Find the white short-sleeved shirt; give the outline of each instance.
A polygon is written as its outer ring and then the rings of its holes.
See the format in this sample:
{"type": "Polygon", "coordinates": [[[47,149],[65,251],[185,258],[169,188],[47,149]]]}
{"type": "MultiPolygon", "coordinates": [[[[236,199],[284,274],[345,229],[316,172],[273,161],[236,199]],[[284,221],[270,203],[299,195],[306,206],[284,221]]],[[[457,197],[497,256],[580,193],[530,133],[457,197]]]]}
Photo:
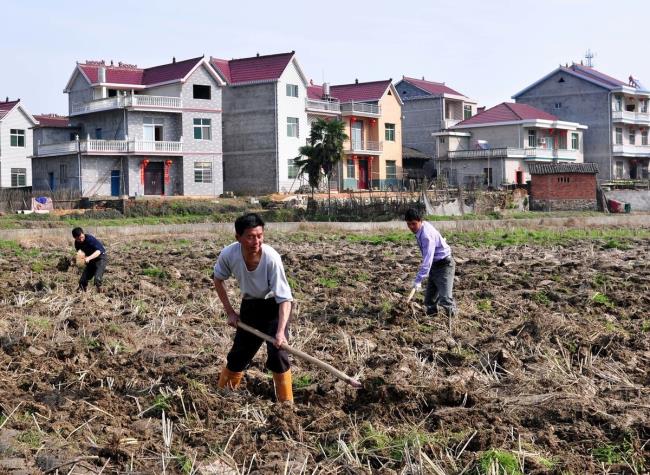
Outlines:
{"type": "Polygon", "coordinates": [[[246,266],[243,256],[240,242],[236,242],[229,245],[222,250],[214,267],[214,277],[221,280],[225,280],[232,276],[236,278],[240,286],[240,291],[243,298],[257,298],[261,299],[274,298],[277,303],[293,300],[291,290],[286,278],[280,255],[271,247],[265,244],[262,245],[262,255],[259,263],[255,270],[249,271],[246,266]]]}

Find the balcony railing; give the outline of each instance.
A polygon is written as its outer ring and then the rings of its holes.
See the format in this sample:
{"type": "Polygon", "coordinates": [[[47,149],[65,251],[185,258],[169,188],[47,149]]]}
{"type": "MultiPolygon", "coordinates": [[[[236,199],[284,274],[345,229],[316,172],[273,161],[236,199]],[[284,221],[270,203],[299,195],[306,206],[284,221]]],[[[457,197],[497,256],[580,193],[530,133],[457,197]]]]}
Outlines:
{"type": "Polygon", "coordinates": [[[162,96],[136,95],[118,95],[118,96],[96,100],[84,103],[73,104],[71,107],[71,115],[82,114],[114,109],[119,108],[138,107],[156,109],[178,109],[182,108],[182,99],[178,97],[162,96]]]}
{"type": "Polygon", "coordinates": [[[643,145],[617,144],[613,146],[613,153],[619,155],[635,156],[639,156],[650,157],[650,145],[643,145]]]}
{"type": "Polygon", "coordinates": [[[363,141],[361,142],[357,141],[353,141],[349,144],[348,153],[371,154],[376,154],[380,153],[383,149],[383,142],[379,141],[363,141]]]}
{"type": "Polygon", "coordinates": [[[648,124],[650,123],[650,113],[646,112],[622,111],[612,111],[612,120],[615,122],[619,122],[623,121],[628,122],[648,124]]]}
{"type": "Polygon", "coordinates": [[[348,115],[355,114],[362,115],[379,116],[381,113],[381,108],[379,105],[375,104],[360,102],[351,101],[349,102],[345,102],[340,105],[342,115],[348,115]]]}
{"type": "Polygon", "coordinates": [[[461,122],[461,119],[444,119],[443,124],[445,129],[446,129],[450,128],[461,122]]]}
{"type": "Polygon", "coordinates": [[[182,142],[172,141],[151,141],[129,140],[102,140],[93,139],[76,142],[76,141],[54,144],[38,145],[38,156],[63,155],[73,154],[79,152],[86,154],[98,153],[99,154],[134,154],[145,153],[168,154],[178,154],[183,152],[182,142]]]}
{"type": "Polygon", "coordinates": [[[579,154],[579,150],[565,149],[522,148],[512,147],[499,148],[483,150],[464,150],[450,151],[447,155],[449,159],[471,159],[514,158],[537,159],[549,159],[572,160],[576,160],[579,154]]]}
{"type": "Polygon", "coordinates": [[[310,111],[314,111],[338,114],[341,112],[341,106],[340,102],[334,102],[318,100],[306,99],[306,109],[310,111]]]}

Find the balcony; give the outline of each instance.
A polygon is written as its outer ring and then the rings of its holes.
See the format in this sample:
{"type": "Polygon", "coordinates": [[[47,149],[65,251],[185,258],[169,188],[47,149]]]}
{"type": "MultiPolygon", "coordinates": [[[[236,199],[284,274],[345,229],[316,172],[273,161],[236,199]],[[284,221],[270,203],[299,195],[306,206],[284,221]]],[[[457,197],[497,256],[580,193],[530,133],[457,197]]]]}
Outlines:
{"type": "Polygon", "coordinates": [[[556,160],[577,161],[579,154],[579,150],[567,149],[557,149],[535,148],[525,148],[525,156],[526,160],[556,160]]]}
{"type": "Polygon", "coordinates": [[[55,144],[39,145],[37,156],[42,157],[46,156],[65,155],[75,154],[79,152],[83,154],[114,155],[137,154],[176,155],[183,153],[182,142],[170,141],[152,141],[130,140],[97,140],[91,139],[77,142],[75,141],[55,144]]]}
{"type": "Polygon", "coordinates": [[[349,147],[344,152],[348,154],[369,155],[378,155],[382,153],[383,147],[383,142],[379,141],[354,141],[349,143],[349,147]]]}
{"type": "Polygon", "coordinates": [[[375,104],[360,102],[351,101],[349,102],[341,103],[340,106],[341,114],[344,116],[348,116],[353,115],[369,117],[379,117],[381,114],[381,108],[379,105],[375,104]]]}
{"type": "Polygon", "coordinates": [[[331,115],[339,115],[341,112],[341,105],[339,101],[334,102],[319,100],[306,99],[306,110],[309,112],[331,115]]]}
{"type": "Polygon", "coordinates": [[[464,150],[450,151],[447,155],[449,159],[486,159],[509,158],[523,158],[527,160],[559,160],[576,161],[580,152],[578,150],[564,149],[521,148],[513,147],[498,148],[483,150],[464,150]]]}
{"type": "Polygon", "coordinates": [[[626,123],[649,125],[650,123],[650,113],[646,112],[622,111],[612,111],[612,121],[619,123],[621,122],[626,123]]]}
{"type": "Polygon", "coordinates": [[[613,146],[613,154],[618,156],[637,157],[650,157],[650,145],[641,145],[617,144],[613,146]]]}
{"type": "Polygon", "coordinates": [[[178,97],[162,96],[136,95],[120,95],[118,96],[96,100],[85,103],[73,104],[71,107],[71,111],[70,115],[75,115],[84,114],[121,108],[128,108],[150,110],[172,111],[181,112],[182,104],[182,99],[178,97]]]}
{"type": "Polygon", "coordinates": [[[456,125],[463,120],[459,119],[444,119],[443,122],[443,127],[444,129],[448,129],[456,125]]]}

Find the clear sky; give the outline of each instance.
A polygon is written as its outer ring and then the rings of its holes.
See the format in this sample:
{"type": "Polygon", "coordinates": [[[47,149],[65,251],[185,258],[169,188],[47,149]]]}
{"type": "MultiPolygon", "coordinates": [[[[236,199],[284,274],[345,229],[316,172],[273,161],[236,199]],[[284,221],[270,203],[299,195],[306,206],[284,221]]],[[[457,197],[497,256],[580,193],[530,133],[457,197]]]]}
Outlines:
{"type": "Polygon", "coordinates": [[[412,76],[442,82],[488,107],[503,101],[563,63],[582,60],[588,47],[595,53],[594,64],[597,69],[625,81],[631,73],[650,88],[650,58],[645,51],[649,41],[650,2],[646,0],[540,0],[533,2],[498,0],[413,1],[357,0],[294,1],[254,0],[184,0],[86,2],[62,0],[2,0],[0,98],[21,98],[33,114],[48,112],[67,113],[67,98],[62,92],[77,61],[107,59],[147,67],[202,55],[229,58],[294,51],[307,76],[318,82],[343,83],[412,76]]]}

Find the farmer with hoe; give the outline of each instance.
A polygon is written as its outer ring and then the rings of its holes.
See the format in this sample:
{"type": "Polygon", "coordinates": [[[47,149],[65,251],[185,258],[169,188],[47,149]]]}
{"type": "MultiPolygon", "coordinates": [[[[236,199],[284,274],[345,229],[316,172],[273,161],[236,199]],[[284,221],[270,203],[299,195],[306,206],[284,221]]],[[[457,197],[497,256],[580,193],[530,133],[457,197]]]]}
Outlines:
{"type": "Polygon", "coordinates": [[[267,357],[266,366],[273,374],[276,396],[279,402],[293,402],[291,369],[287,352],[280,348],[282,344],[287,343],[289,318],[293,299],[290,287],[287,281],[280,255],[271,247],[263,243],[264,239],[264,222],[258,214],[251,213],[238,217],[235,222],[236,241],[222,250],[214,267],[214,286],[224,307],[228,324],[237,328],[233,345],[227,356],[227,363],[220,375],[217,387],[235,389],[239,386],[244,371],[263,343],[262,339],[237,326],[240,321],[276,339],[274,343],[267,342],[267,357]],[[238,281],[242,298],[239,312],[235,311],[229,300],[224,283],[230,276],[234,276],[238,281]]]}
{"type": "Polygon", "coordinates": [[[94,283],[98,293],[102,293],[102,279],[107,263],[107,258],[106,251],[102,243],[93,236],[89,234],[85,234],[81,227],[77,227],[72,230],[72,235],[75,241],[74,244],[75,248],[78,252],[77,258],[84,267],[82,274],[79,281],[79,291],[87,291],[88,281],[94,278],[94,283]]]}
{"type": "Polygon", "coordinates": [[[450,319],[457,313],[455,302],[452,295],[455,270],[455,264],[450,247],[435,227],[427,221],[423,221],[421,212],[416,209],[412,208],[405,212],[405,221],[410,231],[414,233],[423,258],[418,272],[413,283],[413,291],[421,290],[423,279],[428,276],[427,286],[425,292],[424,303],[427,315],[436,315],[441,307],[450,319]]]}

